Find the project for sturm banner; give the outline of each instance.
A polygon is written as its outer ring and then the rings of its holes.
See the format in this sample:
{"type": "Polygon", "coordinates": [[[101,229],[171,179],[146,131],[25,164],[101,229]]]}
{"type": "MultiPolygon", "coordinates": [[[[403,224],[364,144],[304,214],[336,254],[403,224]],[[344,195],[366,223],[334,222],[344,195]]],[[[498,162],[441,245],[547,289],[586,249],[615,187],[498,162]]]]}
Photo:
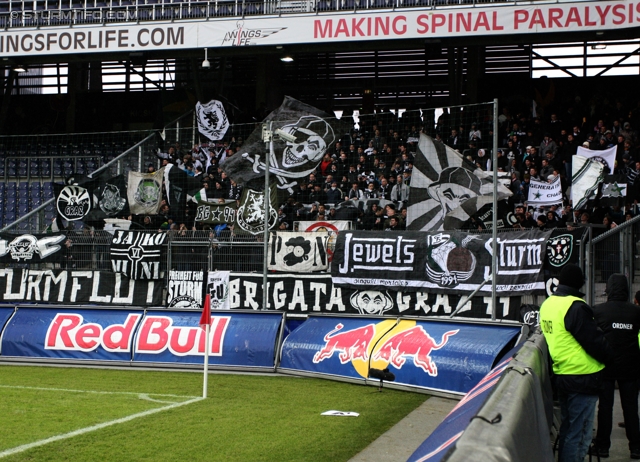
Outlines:
{"type": "Polygon", "coordinates": [[[63,249],[65,240],[67,239],[65,234],[29,234],[15,235],[3,233],[0,236],[0,263],[10,264],[11,263],[33,264],[42,263],[54,263],[62,261],[64,252],[63,249]]]}
{"type": "MultiPolygon", "coordinates": [[[[437,233],[407,231],[390,236],[387,232],[349,231],[339,234],[331,268],[331,274],[335,285],[357,289],[372,286],[404,291],[415,291],[427,289],[431,292],[467,294],[479,288],[479,294],[491,293],[492,236],[457,231],[437,233]]],[[[497,271],[496,290],[499,294],[514,295],[529,294],[544,291],[543,265],[545,261],[547,241],[552,232],[531,231],[500,233],[497,240],[497,271]]]]}
{"type": "Polygon", "coordinates": [[[137,281],[125,277],[118,273],[83,270],[38,270],[5,268],[0,270],[0,301],[11,303],[35,302],[45,304],[96,304],[118,306],[162,306],[162,285],[153,281],[137,281]]]}
{"type": "Polygon", "coordinates": [[[276,232],[270,234],[270,240],[268,250],[268,270],[287,272],[309,273],[328,270],[329,265],[327,249],[329,238],[329,233],[316,232],[312,233],[300,232],[276,232]]]}
{"type": "Polygon", "coordinates": [[[112,265],[114,273],[121,273],[130,278],[137,280],[156,280],[161,278],[160,267],[162,250],[166,235],[165,233],[156,233],[133,231],[116,230],[111,243],[110,252],[112,265]]]}

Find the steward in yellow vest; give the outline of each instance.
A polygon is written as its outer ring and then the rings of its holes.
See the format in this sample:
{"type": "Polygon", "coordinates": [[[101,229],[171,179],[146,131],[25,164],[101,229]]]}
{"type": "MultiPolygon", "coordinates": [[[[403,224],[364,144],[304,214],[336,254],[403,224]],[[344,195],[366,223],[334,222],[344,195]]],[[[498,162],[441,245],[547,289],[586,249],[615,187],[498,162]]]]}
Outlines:
{"type": "Polygon", "coordinates": [[[561,407],[562,421],[559,433],[559,462],[569,462],[582,461],[588,451],[591,438],[596,403],[603,384],[603,371],[605,364],[613,361],[613,351],[594,319],[592,310],[582,298],[583,294],[578,290],[584,285],[584,276],[581,268],[573,264],[567,264],[562,270],[558,278],[559,284],[554,294],[543,303],[540,309],[540,325],[547,343],[553,364],[554,378],[561,407]]]}

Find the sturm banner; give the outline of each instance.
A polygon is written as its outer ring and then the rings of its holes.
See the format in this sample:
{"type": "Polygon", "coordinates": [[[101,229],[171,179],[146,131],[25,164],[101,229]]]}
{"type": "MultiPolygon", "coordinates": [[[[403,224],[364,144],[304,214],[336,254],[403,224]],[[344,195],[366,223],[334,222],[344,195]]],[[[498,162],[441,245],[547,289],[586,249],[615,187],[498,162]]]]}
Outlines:
{"type": "Polygon", "coordinates": [[[43,263],[54,263],[62,260],[62,247],[67,237],[62,234],[38,234],[34,235],[30,234],[15,235],[2,233],[0,236],[0,263],[24,263],[28,264],[43,263]]]}
{"type": "Polygon", "coordinates": [[[163,245],[166,238],[166,233],[151,233],[147,232],[116,230],[111,243],[110,252],[112,265],[114,273],[121,273],[133,279],[140,280],[160,279],[160,264],[163,245]]]}
{"type": "MultiPolygon", "coordinates": [[[[407,291],[427,290],[437,293],[467,294],[480,287],[480,294],[491,293],[492,238],[488,235],[473,234],[457,231],[433,233],[411,231],[403,232],[391,236],[384,232],[360,231],[348,231],[340,234],[335,247],[331,271],[334,285],[360,289],[376,287],[407,291]]],[[[546,243],[551,233],[535,231],[500,233],[497,240],[497,272],[496,293],[510,296],[543,292],[544,287],[543,266],[546,254],[546,243]]]]}
{"type": "Polygon", "coordinates": [[[229,281],[230,271],[208,271],[207,288],[207,292],[210,296],[210,306],[212,310],[223,310],[230,309],[229,298],[229,281]]]}
{"type": "Polygon", "coordinates": [[[167,308],[194,309],[201,310],[203,306],[203,271],[180,271],[170,270],[167,290],[167,308]]]}
{"type": "MultiPolygon", "coordinates": [[[[461,295],[426,292],[401,292],[375,287],[368,287],[357,290],[335,286],[330,275],[278,274],[268,274],[268,285],[267,310],[273,310],[304,314],[320,313],[335,314],[345,314],[431,317],[438,316],[449,316],[454,311],[462,297],[461,295]]],[[[230,273],[228,285],[229,309],[239,309],[260,310],[262,306],[262,276],[248,273],[230,273]]],[[[493,310],[491,295],[474,297],[464,305],[455,317],[464,318],[491,319],[493,310]]],[[[504,296],[497,299],[496,319],[518,320],[521,297],[515,296],[504,296]]]]}
{"type": "Polygon", "coordinates": [[[96,304],[118,306],[161,306],[163,302],[161,285],[153,281],[136,281],[127,278],[118,273],[83,270],[35,270],[6,268],[0,270],[0,301],[10,303],[32,302],[58,304],[62,303],[71,304],[96,304]]]}
{"type": "Polygon", "coordinates": [[[270,241],[268,249],[268,270],[273,270],[285,272],[293,272],[306,273],[322,271],[327,271],[329,264],[327,250],[329,234],[318,232],[313,233],[299,232],[276,232],[270,234],[270,241]]]}

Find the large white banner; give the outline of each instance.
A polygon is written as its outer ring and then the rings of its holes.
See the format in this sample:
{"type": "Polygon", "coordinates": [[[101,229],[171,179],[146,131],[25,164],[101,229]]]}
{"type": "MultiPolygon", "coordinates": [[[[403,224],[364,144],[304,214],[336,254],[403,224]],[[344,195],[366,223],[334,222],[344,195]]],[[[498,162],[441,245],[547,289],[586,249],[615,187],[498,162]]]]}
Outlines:
{"type": "MultiPolygon", "coordinates": [[[[270,46],[305,43],[332,43],[400,39],[430,39],[447,37],[502,36],[537,33],[594,32],[638,27],[640,23],[640,0],[577,2],[500,6],[479,4],[469,8],[397,9],[393,11],[367,11],[314,14],[292,15],[246,18],[213,18],[190,21],[123,23],[116,25],[98,21],[91,25],[76,24],[71,28],[64,26],[29,28],[13,28],[0,34],[0,57],[110,52],[130,52],[261,45],[270,46]]],[[[30,21],[44,12],[17,12],[12,12],[12,20],[17,21],[23,18],[30,21]]],[[[77,13],[72,10],[68,12],[45,12],[50,15],[77,13]]],[[[279,2],[273,4],[277,11],[281,7],[279,2]]]]}
{"type": "Polygon", "coordinates": [[[532,180],[530,182],[527,203],[530,205],[546,206],[559,204],[563,202],[563,201],[560,177],[558,175],[551,183],[547,182],[532,180]]]}
{"type": "Polygon", "coordinates": [[[328,244],[329,238],[329,232],[279,232],[271,233],[268,251],[268,269],[285,272],[308,273],[327,270],[329,266],[328,244]]]}
{"type": "Polygon", "coordinates": [[[605,165],[609,167],[609,173],[612,174],[614,170],[615,166],[615,162],[617,147],[615,146],[605,150],[593,150],[585,148],[580,146],[577,151],[577,155],[590,159],[594,159],[605,165]]]}

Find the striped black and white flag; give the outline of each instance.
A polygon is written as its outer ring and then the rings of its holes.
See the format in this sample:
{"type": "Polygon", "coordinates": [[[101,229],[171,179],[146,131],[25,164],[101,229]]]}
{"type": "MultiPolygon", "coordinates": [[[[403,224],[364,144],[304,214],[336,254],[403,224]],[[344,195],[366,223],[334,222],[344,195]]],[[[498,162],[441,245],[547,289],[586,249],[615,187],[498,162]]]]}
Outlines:
{"type": "Polygon", "coordinates": [[[116,230],[114,234],[110,249],[110,256],[114,273],[121,273],[131,279],[138,280],[156,280],[161,278],[160,265],[162,252],[162,248],[166,238],[166,233],[152,233],[148,232],[116,230]]]}
{"type": "Polygon", "coordinates": [[[587,158],[580,155],[574,155],[572,163],[572,175],[571,198],[574,210],[580,210],[585,208],[589,199],[595,199],[599,185],[604,180],[604,166],[602,162],[594,158],[587,158]]]}
{"type": "MultiPolygon", "coordinates": [[[[484,206],[493,201],[493,182],[492,173],[483,171],[477,168],[460,154],[444,144],[421,133],[417,149],[411,178],[407,222],[407,230],[437,231],[448,229],[458,229],[484,206]]],[[[512,194],[504,185],[497,184],[498,201],[508,197],[512,194]]]]}

